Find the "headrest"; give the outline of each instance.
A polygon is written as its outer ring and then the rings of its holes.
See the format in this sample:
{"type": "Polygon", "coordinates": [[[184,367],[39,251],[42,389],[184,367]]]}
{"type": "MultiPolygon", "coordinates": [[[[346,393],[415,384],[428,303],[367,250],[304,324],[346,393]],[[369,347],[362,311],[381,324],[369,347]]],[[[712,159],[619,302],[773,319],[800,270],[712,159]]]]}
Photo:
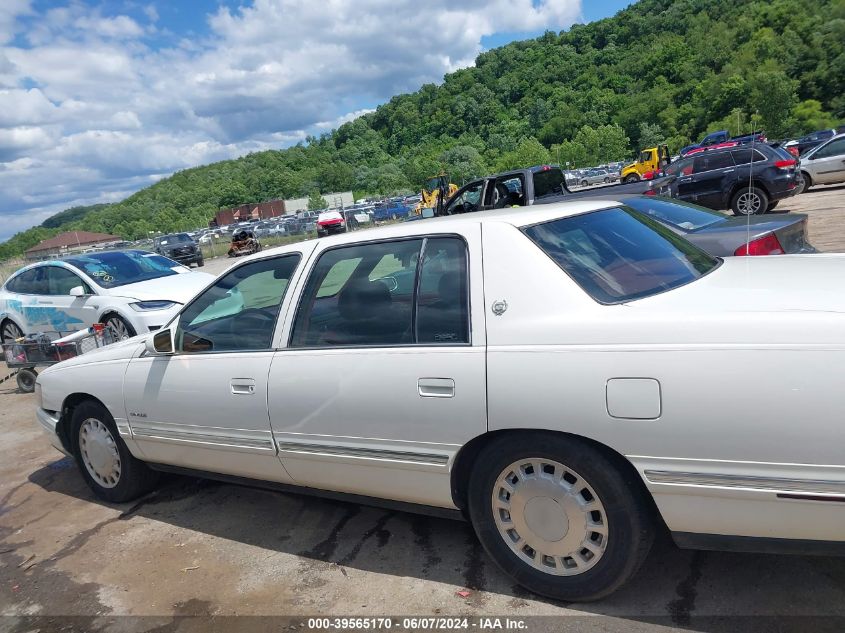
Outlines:
{"type": "Polygon", "coordinates": [[[341,317],[347,320],[362,320],[376,317],[387,307],[391,304],[391,297],[390,292],[386,284],[379,280],[373,281],[363,278],[350,281],[341,291],[338,300],[338,307],[341,317]]]}

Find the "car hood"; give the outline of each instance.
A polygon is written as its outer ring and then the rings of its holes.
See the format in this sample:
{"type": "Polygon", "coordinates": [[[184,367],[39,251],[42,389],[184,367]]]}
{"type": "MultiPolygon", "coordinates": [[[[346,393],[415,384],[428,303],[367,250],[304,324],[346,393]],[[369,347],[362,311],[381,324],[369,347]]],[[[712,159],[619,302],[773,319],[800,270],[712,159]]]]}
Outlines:
{"type": "Polygon", "coordinates": [[[630,302],[628,306],[648,310],[657,309],[682,312],[709,313],[744,312],[817,312],[845,314],[845,294],[842,290],[842,280],[845,276],[845,254],[806,254],[725,258],[718,268],[700,279],[685,286],[641,300],[630,302]]]}
{"type": "Polygon", "coordinates": [[[75,357],[47,367],[40,371],[38,375],[48,375],[53,372],[62,370],[77,366],[112,361],[127,361],[141,353],[144,348],[145,339],[150,334],[143,334],[98,348],[75,357]]]}
{"type": "Polygon", "coordinates": [[[144,300],[163,300],[172,301],[183,304],[190,300],[199,292],[211,283],[215,276],[206,273],[198,272],[186,272],[178,274],[121,286],[109,290],[109,295],[144,300]]]}

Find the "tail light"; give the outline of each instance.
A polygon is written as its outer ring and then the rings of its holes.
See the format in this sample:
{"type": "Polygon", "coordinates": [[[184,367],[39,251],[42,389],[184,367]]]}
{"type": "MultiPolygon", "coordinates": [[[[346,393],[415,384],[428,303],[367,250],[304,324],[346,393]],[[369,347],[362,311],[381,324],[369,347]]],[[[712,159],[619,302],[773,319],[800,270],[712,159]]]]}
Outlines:
{"type": "Polygon", "coordinates": [[[771,233],[760,238],[753,240],[745,245],[739,247],[734,253],[735,256],[760,256],[786,254],[775,234],[771,233]]]}
{"type": "Polygon", "coordinates": [[[779,160],[775,161],[774,166],[777,168],[784,169],[788,168],[795,167],[798,162],[794,159],[789,159],[779,160]]]}
{"type": "Polygon", "coordinates": [[[649,189],[644,192],[644,195],[649,196],[655,196],[656,194],[655,190],[651,189],[649,189]]]}
{"type": "Polygon", "coordinates": [[[786,149],[793,157],[798,158],[799,156],[799,151],[797,146],[791,146],[786,148],[786,149]]]}

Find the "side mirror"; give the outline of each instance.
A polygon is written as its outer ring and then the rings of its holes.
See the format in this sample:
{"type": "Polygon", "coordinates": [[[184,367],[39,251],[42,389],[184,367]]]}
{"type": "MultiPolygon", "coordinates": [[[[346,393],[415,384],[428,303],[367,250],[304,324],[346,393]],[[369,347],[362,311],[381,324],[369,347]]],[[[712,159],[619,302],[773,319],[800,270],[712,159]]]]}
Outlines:
{"type": "Polygon", "coordinates": [[[434,217],[434,209],[432,208],[428,208],[428,207],[422,209],[422,214],[421,214],[423,218],[429,218],[434,217]]]}
{"type": "Polygon", "coordinates": [[[69,295],[75,297],[81,297],[88,296],[83,286],[75,286],[69,290],[69,295]]]}
{"type": "Polygon", "coordinates": [[[166,329],[155,332],[148,336],[145,342],[146,353],[153,355],[167,355],[173,353],[173,346],[172,333],[170,329],[166,329]]]}

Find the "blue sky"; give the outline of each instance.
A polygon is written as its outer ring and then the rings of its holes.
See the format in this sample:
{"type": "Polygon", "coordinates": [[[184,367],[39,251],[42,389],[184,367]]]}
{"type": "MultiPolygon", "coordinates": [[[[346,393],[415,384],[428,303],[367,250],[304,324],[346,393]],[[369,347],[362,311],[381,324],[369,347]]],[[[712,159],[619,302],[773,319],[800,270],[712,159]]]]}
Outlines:
{"type": "Polygon", "coordinates": [[[304,139],[307,134],[325,132],[400,93],[414,90],[425,82],[439,82],[445,73],[470,65],[481,50],[616,14],[628,1],[534,0],[383,0],[169,0],[3,0],[0,15],[0,241],[70,206],[119,200],[177,170],[271,148],[285,147],[304,139]],[[419,38],[420,24],[426,25],[424,47],[419,38]]]}

